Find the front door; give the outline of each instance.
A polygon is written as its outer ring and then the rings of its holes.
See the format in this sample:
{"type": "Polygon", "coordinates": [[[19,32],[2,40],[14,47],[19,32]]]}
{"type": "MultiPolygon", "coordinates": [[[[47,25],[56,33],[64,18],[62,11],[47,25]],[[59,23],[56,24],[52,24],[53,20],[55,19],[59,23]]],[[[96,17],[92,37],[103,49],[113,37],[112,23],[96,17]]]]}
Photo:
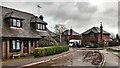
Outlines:
{"type": "Polygon", "coordinates": [[[23,43],[23,52],[24,54],[28,54],[29,50],[29,41],[28,40],[24,40],[23,43]]]}

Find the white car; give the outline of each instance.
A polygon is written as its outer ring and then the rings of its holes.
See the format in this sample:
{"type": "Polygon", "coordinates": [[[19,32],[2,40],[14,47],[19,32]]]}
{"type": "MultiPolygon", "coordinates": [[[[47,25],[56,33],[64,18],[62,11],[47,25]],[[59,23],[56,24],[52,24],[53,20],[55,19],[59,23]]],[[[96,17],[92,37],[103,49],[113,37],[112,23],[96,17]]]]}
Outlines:
{"type": "Polygon", "coordinates": [[[69,46],[72,47],[76,46],[81,45],[81,40],[75,40],[73,39],[69,41],[69,46]]]}

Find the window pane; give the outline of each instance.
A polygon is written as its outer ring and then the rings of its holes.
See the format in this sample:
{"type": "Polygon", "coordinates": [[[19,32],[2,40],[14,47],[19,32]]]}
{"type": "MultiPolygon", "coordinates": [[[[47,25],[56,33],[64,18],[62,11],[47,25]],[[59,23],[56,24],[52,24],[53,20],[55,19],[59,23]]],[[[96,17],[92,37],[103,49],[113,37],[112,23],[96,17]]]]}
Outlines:
{"type": "Polygon", "coordinates": [[[20,48],[20,41],[18,39],[17,42],[16,49],[19,50],[20,48]]]}
{"type": "Polygon", "coordinates": [[[43,29],[45,29],[45,25],[43,25],[43,29]]]}
{"type": "Polygon", "coordinates": [[[94,33],[91,33],[90,36],[94,36],[94,33]]]}
{"type": "Polygon", "coordinates": [[[13,26],[16,26],[16,19],[13,19],[13,26]]]}
{"type": "Polygon", "coordinates": [[[12,43],[13,49],[15,49],[15,40],[13,40],[12,43]]]}
{"type": "Polygon", "coordinates": [[[20,20],[17,20],[17,26],[20,27],[20,20]]]}
{"type": "Polygon", "coordinates": [[[37,27],[38,27],[39,30],[40,28],[40,24],[39,23],[37,27]]]}
{"type": "Polygon", "coordinates": [[[42,24],[40,24],[40,29],[42,29],[42,24]]]}

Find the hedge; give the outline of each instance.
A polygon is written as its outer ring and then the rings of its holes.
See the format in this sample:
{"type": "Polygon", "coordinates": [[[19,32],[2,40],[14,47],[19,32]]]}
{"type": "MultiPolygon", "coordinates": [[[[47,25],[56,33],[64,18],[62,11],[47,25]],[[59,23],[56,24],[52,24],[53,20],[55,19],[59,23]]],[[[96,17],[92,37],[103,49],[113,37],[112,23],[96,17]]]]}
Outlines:
{"type": "Polygon", "coordinates": [[[63,52],[67,51],[68,49],[69,51],[69,47],[67,46],[51,46],[47,47],[35,48],[34,53],[33,51],[33,56],[36,57],[41,57],[51,55],[57,54],[63,52]]]}

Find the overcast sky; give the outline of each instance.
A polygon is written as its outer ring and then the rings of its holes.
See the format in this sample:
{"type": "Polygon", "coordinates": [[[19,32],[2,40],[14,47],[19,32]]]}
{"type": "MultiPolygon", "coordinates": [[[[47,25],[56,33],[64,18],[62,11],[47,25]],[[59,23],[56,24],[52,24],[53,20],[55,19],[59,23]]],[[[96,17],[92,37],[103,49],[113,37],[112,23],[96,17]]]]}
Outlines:
{"type": "Polygon", "coordinates": [[[30,13],[35,14],[33,15],[38,15],[38,10],[36,9],[38,9],[36,5],[40,5],[42,8],[40,10],[40,15],[41,13],[44,17],[44,22],[45,20],[48,24],[47,27],[52,31],[54,31],[54,28],[55,24],[64,24],[69,30],[72,27],[74,31],[79,32],[77,33],[81,33],[95,26],[98,27],[100,26],[100,22],[104,23],[103,24],[103,29],[111,33],[112,32],[116,34],[118,33],[118,2],[113,2],[114,0],[110,2],[99,1],[95,0],[97,1],[90,0],[92,1],[88,1],[82,2],[84,1],[76,2],[2,2],[2,6],[3,4],[4,6],[16,9],[30,13]]]}

